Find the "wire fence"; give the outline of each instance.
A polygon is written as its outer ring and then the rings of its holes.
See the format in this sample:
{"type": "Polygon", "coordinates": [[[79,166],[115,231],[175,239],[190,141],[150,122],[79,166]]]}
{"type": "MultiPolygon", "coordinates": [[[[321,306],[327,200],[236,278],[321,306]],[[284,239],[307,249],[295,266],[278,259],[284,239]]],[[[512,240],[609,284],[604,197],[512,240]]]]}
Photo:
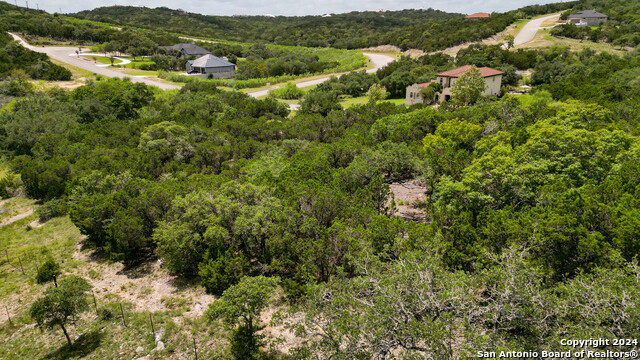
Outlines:
{"type": "MultiPolygon", "coordinates": [[[[153,312],[148,312],[148,320],[141,324],[137,321],[136,324],[128,320],[134,315],[132,311],[127,311],[127,304],[122,302],[106,302],[104,307],[99,306],[99,299],[93,290],[86,296],[90,297],[89,302],[94,306],[91,310],[95,311],[96,320],[107,320],[109,310],[105,310],[104,314],[100,312],[114,306],[120,311],[118,315],[113,317],[116,320],[120,320],[125,328],[139,331],[142,336],[150,334],[157,348],[160,342],[164,346],[165,342],[161,340],[162,330],[156,331],[153,312]]],[[[3,250],[4,258],[0,261],[0,265],[7,264],[10,272],[18,273],[35,280],[39,270],[40,264],[32,257],[24,257],[24,254],[18,255],[13,255],[6,249],[3,250]],[[33,264],[31,267],[23,265],[23,257],[33,264]]],[[[8,305],[4,305],[4,312],[0,312],[0,322],[8,322],[10,329],[20,324],[15,321],[20,314],[28,310],[28,306],[14,306],[10,309],[8,305]],[[5,315],[7,319],[3,319],[5,315]]],[[[197,342],[195,334],[191,334],[191,339],[188,350],[191,354],[191,358],[198,360],[198,351],[197,342]]],[[[3,267],[1,275],[6,283],[6,269],[3,267]]]]}

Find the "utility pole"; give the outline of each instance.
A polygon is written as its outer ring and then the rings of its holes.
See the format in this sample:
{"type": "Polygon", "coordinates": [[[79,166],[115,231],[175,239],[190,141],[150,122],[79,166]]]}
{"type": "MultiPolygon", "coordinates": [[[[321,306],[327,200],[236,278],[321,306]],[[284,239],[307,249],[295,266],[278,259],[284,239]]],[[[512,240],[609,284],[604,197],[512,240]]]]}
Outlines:
{"type": "Polygon", "coordinates": [[[29,9],[28,2],[27,0],[26,3],[26,8],[29,9]]]}
{"type": "Polygon", "coordinates": [[[36,3],[37,10],[39,11],[39,5],[40,4],[36,3]]]}

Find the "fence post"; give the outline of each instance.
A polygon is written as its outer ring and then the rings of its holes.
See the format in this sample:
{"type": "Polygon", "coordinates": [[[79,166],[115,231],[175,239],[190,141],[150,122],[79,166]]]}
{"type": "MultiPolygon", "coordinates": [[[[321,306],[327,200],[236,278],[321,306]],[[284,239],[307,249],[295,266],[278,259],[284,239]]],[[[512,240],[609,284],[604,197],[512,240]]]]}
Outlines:
{"type": "Polygon", "coordinates": [[[127,327],[125,316],[123,310],[122,304],[120,303],[121,314],[122,316],[124,326],[127,327]]]}
{"type": "Polygon", "coordinates": [[[154,336],[154,342],[155,340],[155,331],[151,313],[149,313],[150,323],[151,323],[152,333],[154,336]]]}
{"type": "Polygon", "coordinates": [[[97,305],[97,303],[94,291],[92,291],[92,293],[94,305],[96,311],[96,315],[99,315],[97,305]]]}
{"type": "Polygon", "coordinates": [[[5,310],[6,310],[9,322],[12,327],[13,325],[12,321],[10,315],[10,314],[8,310],[8,308],[9,307],[5,306],[5,310]]]}
{"type": "Polygon", "coordinates": [[[18,257],[19,263],[21,270],[21,271],[23,274],[23,275],[25,274],[21,261],[20,257],[18,257]]]}
{"type": "Polygon", "coordinates": [[[192,334],[193,343],[195,358],[195,360],[198,360],[197,348],[196,343],[195,336],[196,335],[192,334]]]}

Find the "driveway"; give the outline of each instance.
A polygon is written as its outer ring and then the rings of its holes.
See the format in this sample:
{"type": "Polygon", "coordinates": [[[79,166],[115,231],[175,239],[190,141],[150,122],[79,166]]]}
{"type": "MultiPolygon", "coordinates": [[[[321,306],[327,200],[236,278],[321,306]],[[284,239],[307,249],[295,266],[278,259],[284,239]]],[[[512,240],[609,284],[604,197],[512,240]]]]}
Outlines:
{"type": "Polygon", "coordinates": [[[555,14],[532,20],[525,24],[515,37],[514,42],[514,46],[522,45],[532,40],[535,36],[537,32],[545,21],[555,18],[559,18],[561,14],[555,14]]]}
{"type": "Polygon", "coordinates": [[[115,77],[122,78],[126,77],[130,78],[132,82],[138,82],[157,87],[164,90],[179,89],[181,86],[156,81],[141,77],[129,76],[126,74],[106,68],[103,64],[97,63],[85,57],[79,56],[75,53],[78,49],[77,47],[37,47],[30,45],[23,39],[19,36],[12,33],[8,33],[23,46],[33,51],[46,54],[51,58],[94,73],[108,77],[115,77]]]}

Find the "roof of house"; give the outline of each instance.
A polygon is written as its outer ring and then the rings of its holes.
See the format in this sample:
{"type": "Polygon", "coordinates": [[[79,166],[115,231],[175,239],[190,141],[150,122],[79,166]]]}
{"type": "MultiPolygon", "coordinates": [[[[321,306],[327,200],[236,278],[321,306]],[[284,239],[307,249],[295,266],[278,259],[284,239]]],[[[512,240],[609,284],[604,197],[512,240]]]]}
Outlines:
{"type": "Polygon", "coordinates": [[[177,44],[169,46],[160,46],[160,48],[168,49],[173,50],[177,50],[183,52],[186,56],[197,55],[210,54],[211,52],[205,49],[194,44],[179,43],[181,44],[177,44]]]}
{"type": "MultiPolygon", "coordinates": [[[[457,78],[465,73],[474,66],[470,65],[466,65],[461,67],[436,74],[436,76],[442,77],[446,77],[457,78]]],[[[478,69],[483,77],[490,77],[500,75],[505,73],[501,71],[487,67],[482,67],[478,69]]]]}
{"type": "Polygon", "coordinates": [[[191,64],[192,67],[208,68],[223,67],[235,66],[236,65],[225,60],[215,56],[208,54],[210,55],[205,55],[193,61],[191,64]]]}
{"type": "Polygon", "coordinates": [[[431,83],[435,83],[435,81],[429,81],[429,82],[418,84],[416,85],[421,88],[425,88],[429,86],[431,83]]]}
{"type": "Polygon", "coordinates": [[[490,14],[488,13],[479,12],[477,13],[468,15],[464,18],[489,18],[490,16],[490,14]]]}
{"type": "Polygon", "coordinates": [[[608,16],[604,14],[598,12],[594,10],[586,10],[570,15],[569,14],[568,18],[608,18],[608,16]]]}

